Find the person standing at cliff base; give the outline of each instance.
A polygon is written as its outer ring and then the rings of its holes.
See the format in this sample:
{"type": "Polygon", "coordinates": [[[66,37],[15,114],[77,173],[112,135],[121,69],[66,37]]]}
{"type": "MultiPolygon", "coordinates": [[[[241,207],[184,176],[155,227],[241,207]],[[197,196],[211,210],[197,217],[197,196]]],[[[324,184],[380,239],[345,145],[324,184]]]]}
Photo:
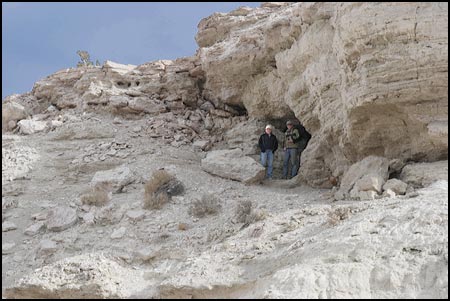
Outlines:
{"type": "Polygon", "coordinates": [[[278,149],[278,141],[275,135],[272,133],[273,129],[273,125],[267,125],[265,128],[265,133],[260,136],[259,141],[259,146],[261,150],[261,164],[265,167],[267,162],[267,174],[266,178],[270,180],[272,179],[273,167],[273,160],[275,151],[278,149]]]}
{"type": "Polygon", "coordinates": [[[298,170],[298,159],[299,161],[298,151],[299,147],[298,142],[300,139],[300,134],[298,129],[294,128],[293,122],[289,120],[286,124],[287,128],[285,134],[285,138],[283,142],[284,155],[283,170],[283,179],[288,179],[289,162],[291,167],[291,177],[296,177],[298,170]]]}

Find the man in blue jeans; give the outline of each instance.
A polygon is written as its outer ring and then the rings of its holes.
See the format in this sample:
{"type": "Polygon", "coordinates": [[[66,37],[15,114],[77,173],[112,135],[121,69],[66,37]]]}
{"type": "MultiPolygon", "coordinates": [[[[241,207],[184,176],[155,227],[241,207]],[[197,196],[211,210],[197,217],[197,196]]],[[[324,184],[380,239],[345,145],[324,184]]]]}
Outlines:
{"type": "Polygon", "coordinates": [[[298,158],[299,160],[298,151],[299,147],[298,142],[300,138],[300,134],[298,129],[294,128],[292,121],[287,121],[286,125],[288,129],[285,133],[285,138],[283,144],[284,153],[283,172],[283,179],[288,179],[288,174],[289,160],[291,167],[291,177],[296,177],[298,170],[298,158]]]}
{"type": "Polygon", "coordinates": [[[260,136],[259,141],[259,146],[261,150],[261,164],[264,166],[268,165],[267,172],[267,177],[270,181],[272,179],[273,165],[273,160],[274,154],[278,147],[278,141],[275,135],[272,134],[273,128],[271,125],[267,125],[265,129],[265,133],[260,136]]]}

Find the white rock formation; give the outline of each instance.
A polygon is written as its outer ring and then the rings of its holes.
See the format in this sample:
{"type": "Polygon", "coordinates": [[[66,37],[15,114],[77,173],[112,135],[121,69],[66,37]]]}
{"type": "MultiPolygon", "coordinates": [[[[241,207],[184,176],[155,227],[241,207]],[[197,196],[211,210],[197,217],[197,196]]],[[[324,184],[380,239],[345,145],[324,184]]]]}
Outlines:
{"type": "MultiPolygon", "coordinates": [[[[25,177],[28,172],[32,169],[32,164],[38,160],[40,156],[35,148],[31,148],[27,146],[15,146],[16,142],[20,141],[20,139],[13,139],[11,140],[13,147],[9,148],[2,148],[2,184],[7,183],[5,182],[25,177]]],[[[5,136],[5,142],[7,140],[5,136]]]]}
{"type": "Polygon", "coordinates": [[[202,95],[216,104],[222,103],[245,107],[251,116],[267,119],[287,118],[295,114],[304,124],[313,137],[303,156],[304,165],[300,172],[304,181],[314,185],[329,186],[328,179],[330,175],[341,177],[350,165],[369,155],[418,160],[436,160],[445,158],[448,153],[448,71],[448,3],[344,3],[296,3],[279,7],[264,7],[245,12],[245,18],[238,14],[214,14],[199,23],[196,39],[200,47],[198,54],[206,80],[202,95]]]}
{"type": "Polygon", "coordinates": [[[62,70],[36,83],[33,89],[32,94],[42,106],[51,104],[59,109],[70,108],[75,108],[79,110],[95,110],[100,107],[116,113],[129,113],[133,114],[143,112],[151,114],[156,114],[170,110],[176,111],[187,106],[197,105],[198,95],[197,78],[198,72],[188,72],[197,68],[196,57],[178,59],[174,61],[164,60],[152,62],[137,66],[120,64],[108,61],[101,67],[81,67],[62,70]]]}
{"type": "Polygon", "coordinates": [[[11,289],[6,291],[6,296],[11,295],[17,298],[50,298],[122,298],[130,296],[144,288],[145,282],[142,276],[142,272],[123,267],[115,261],[100,253],[82,255],[71,258],[64,259],[53,264],[42,268],[38,270],[36,275],[30,275],[21,280],[22,289],[11,289]]]}
{"type": "MultiPolygon", "coordinates": [[[[102,67],[64,69],[36,83],[31,93],[6,97],[3,107],[23,105],[25,113],[3,123],[3,130],[13,131],[2,138],[2,225],[9,230],[13,221],[19,230],[2,232],[2,298],[265,298],[448,298],[448,160],[448,144],[448,31],[448,4],[444,3],[265,3],[256,9],[241,7],[227,14],[217,13],[200,21],[197,39],[200,48],[195,56],[171,61],[161,60],[136,66],[107,63],[102,67]],[[259,162],[257,140],[267,123],[272,124],[281,143],[286,118],[299,118],[314,136],[303,154],[299,177],[287,181],[275,180],[259,185],[245,185],[241,182],[260,182],[265,172],[259,162]],[[145,179],[161,166],[174,173],[186,190],[158,211],[141,210],[145,179]],[[101,207],[82,205],[79,197],[89,185],[106,179],[122,190],[101,207]],[[200,196],[217,196],[221,211],[198,219],[187,210],[200,196]],[[33,121],[48,122],[48,132],[23,137],[16,124],[30,115],[33,121]],[[332,191],[299,185],[298,180],[317,186],[342,185],[337,194],[344,201],[334,202],[332,191]]],[[[281,152],[276,152],[274,174],[280,171],[281,152]]]]}

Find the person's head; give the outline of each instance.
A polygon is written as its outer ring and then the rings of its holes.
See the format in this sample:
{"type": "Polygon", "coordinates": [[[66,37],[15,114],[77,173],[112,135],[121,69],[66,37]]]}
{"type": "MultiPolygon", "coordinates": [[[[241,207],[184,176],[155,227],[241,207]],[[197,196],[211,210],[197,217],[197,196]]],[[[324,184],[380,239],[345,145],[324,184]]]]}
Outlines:
{"type": "Polygon", "coordinates": [[[267,134],[271,134],[273,129],[272,125],[268,124],[270,125],[268,125],[265,127],[265,131],[267,134]]]}
{"type": "Polygon", "coordinates": [[[290,129],[293,127],[293,122],[290,120],[289,119],[286,123],[287,128],[290,129]]]}

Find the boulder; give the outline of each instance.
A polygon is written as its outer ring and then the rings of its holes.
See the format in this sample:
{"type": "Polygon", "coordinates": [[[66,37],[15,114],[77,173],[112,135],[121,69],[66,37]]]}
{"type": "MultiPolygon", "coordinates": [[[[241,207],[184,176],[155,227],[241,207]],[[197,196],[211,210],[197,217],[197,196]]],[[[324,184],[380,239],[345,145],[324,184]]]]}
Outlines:
{"type": "Polygon", "coordinates": [[[88,213],[83,214],[81,217],[84,223],[88,224],[89,225],[93,225],[95,222],[95,217],[94,213],[90,212],[86,212],[88,213]]]}
{"type": "Polygon", "coordinates": [[[43,222],[37,222],[33,224],[23,231],[25,235],[33,236],[37,234],[45,228],[45,223],[43,222]]]}
{"type": "Polygon", "coordinates": [[[48,255],[53,253],[57,251],[57,245],[55,241],[47,239],[43,239],[39,244],[39,253],[43,255],[48,255]]]}
{"type": "Polygon", "coordinates": [[[390,189],[388,189],[383,192],[383,197],[394,197],[398,194],[396,193],[390,189]]]}
{"type": "Polygon", "coordinates": [[[448,180],[448,159],[443,161],[439,161],[428,163],[410,163],[403,167],[402,171],[400,175],[400,179],[416,188],[424,187],[429,185],[434,182],[440,180],[448,180]]]}
{"type": "Polygon", "coordinates": [[[114,194],[115,193],[120,193],[125,186],[135,181],[136,177],[134,173],[127,167],[127,166],[123,165],[111,170],[101,171],[96,172],[91,182],[91,186],[94,187],[97,183],[102,182],[106,182],[112,184],[114,194]]]}
{"type": "Polygon", "coordinates": [[[65,230],[77,223],[78,218],[76,210],[67,206],[60,206],[53,208],[49,211],[48,216],[46,223],[47,229],[51,231],[57,232],[65,230]]]}
{"type": "Polygon", "coordinates": [[[135,222],[136,221],[142,220],[145,216],[145,211],[141,210],[131,210],[126,212],[126,216],[131,220],[135,222]]]}
{"type": "Polygon", "coordinates": [[[377,194],[375,191],[371,190],[367,191],[359,191],[355,197],[356,198],[362,200],[374,200],[376,198],[377,194]]]}
{"type": "Polygon", "coordinates": [[[128,104],[129,108],[136,111],[137,112],[143,112],[153,114],[157,114],[165,112],[167,110],[164,104],[160,103],[157,100],[144,97],[135,97],[130,100],[129,100],[128,104]]]}
{"type": "Polygon", "coordinates": [[[214,175],[229,179],[240,181],[246,184],[256,183],[264,179],[265,173],[265,168],[260,163],[249,157],[244,155],[243,151],[240,149],[233,149],[229,150],[218,150],[209,152],[205,158],[201,160],[201,165],[202,169],[214,175]]]}
{"type": "MultiPolygon", "coordinates": [[[[347,197],[359,198],[359,192],[368,191],[373,191],[380,194],[382,190],[382,186],[388,178],[389,160],[383,157],[369,156],[352,165],[343,176],[340,187],[335,196],[338,199],[343,199],[347,197]]],[[[371,198],[373,194],[366,195],[367,193],[362,195],[364,199],[371,198]]]]}
{"type": "Polygon", "coordinates": [[[113,95],[115,96],[111,96],[109,100],[110,105],[115,108],[123,108],[128,106],[128,102],[130,101],[130,98],[126,96],[119,96],[113,95]]]}
{"type": "Polygon", "coordinates": [[[159,250],[155,250],[154,248],[150,247],[145,247],[141,249],[140,249],[135,253],[135,257],[143,261],[148,261],[158,256],[160,252],[159,250]]]}
{"type": "Polygon", "coordinates": [[[123,238],[123,237],[125,234],[127,229],[125,227],[121,227],[118,229],[114,230],[110,237],[112,238],[110,239],[119,239],[123,238]]]}
{"type": "Polygon", "coordinates": [[[210,147],[210,141],[208,140],[196,140],[193,144],[193,146],[194,150],[199,151],[207,151],[210,147]]]}
{"type": "Polygon", "coordinates": [[[386,180],[379,175],[365,175],[360,179],[355,182],[353,189],[355,189],[358,191],[374,191],[378,193],[381,193],[383,184],[386,180]]]}
{"type": "Polygon", "coordinates": [[[402,181],[398,179],[392,178],[394,179],[389,179],[383,186],[383,190],[385,191],[390,190],[394,192],[396,194],[404,195],[406,193],[407,187],[408,185],[402,181]]]}
{"type": "Polygon", "coordinates": [[[18,121],[23,119],[27,117],[27,114],[24,106],[15,102],[11,101],[6,103],[2,104],[2,129],[8,131],[12,130],[15,126],[18,121]]]}
{"type": "Polygon", "coordinates": [[[48,127],[48,126],[47,122],[43,121],[38,121],[29,119],[25,119],[18,122],[19,129],[20,133],[27,135],[32,134],[39,132],[45,131],[48,127]]]}

